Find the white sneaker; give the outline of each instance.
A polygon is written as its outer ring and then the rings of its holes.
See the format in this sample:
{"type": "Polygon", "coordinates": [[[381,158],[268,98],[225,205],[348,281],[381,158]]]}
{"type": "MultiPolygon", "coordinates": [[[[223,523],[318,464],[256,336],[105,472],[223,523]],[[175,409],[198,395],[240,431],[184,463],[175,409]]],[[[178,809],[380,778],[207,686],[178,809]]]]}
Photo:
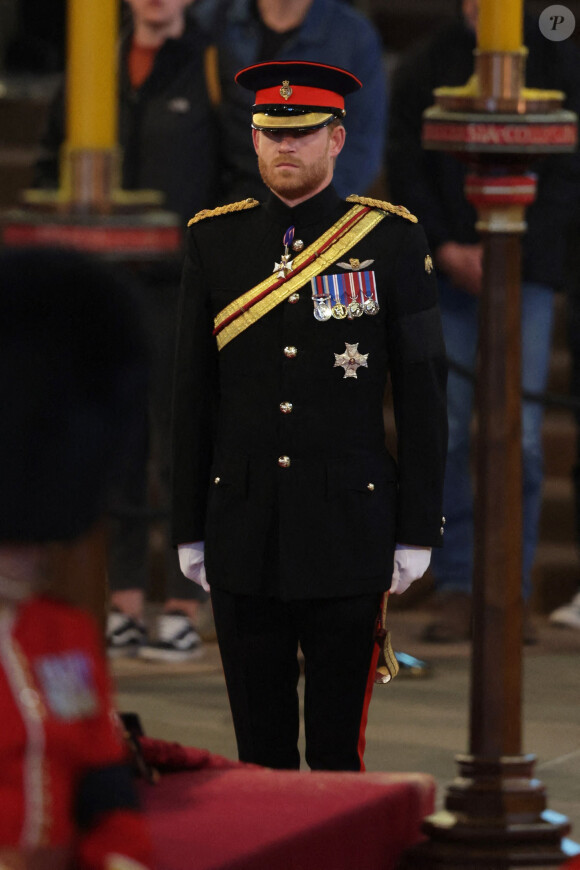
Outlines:
{"type": "Polygon", "coordinates": [[[195,660],[203,656],[203,644],[201,638],[187,615],[180,611],[176,611],[163,614],[158,618],[157,629],[157,641],[142,645],[137,653],[140,658],[152,661],[181,662],[195,660]]]}
{"type": "Polygon", "coordinates": [[[146,628],[140,621],[117,610],[110,610],[107,619],[106,636],[107,652],[108,656],[114,658],[124,656],[135,657],[142,644],[146,641],[146,628]]]}
{"type": "Polygon", "coordinates": [[[580,592],[578,592],[570,602],[558,608],[550,614],[549,621],[553,624],[578,629],[580,629],[580,592]]]}

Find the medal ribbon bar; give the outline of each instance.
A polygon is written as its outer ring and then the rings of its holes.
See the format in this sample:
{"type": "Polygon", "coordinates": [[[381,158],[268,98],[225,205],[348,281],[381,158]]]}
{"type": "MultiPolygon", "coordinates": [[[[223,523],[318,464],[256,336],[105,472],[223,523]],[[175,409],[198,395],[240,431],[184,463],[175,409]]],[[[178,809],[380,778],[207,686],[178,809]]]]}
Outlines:
{"type": "Polygon", "coordinates": [[[319,275],[311,279],[312,295],[315,319],[322,321],[328,320],[331,316],[337,319],[342,319],[346,317],[351,320],[364,314],[373,315],[379,312],[379,308],[374,271],[357,272],[359,271],[326,275],[319,275]]]}
{"type": "MultiPolygon", "coordinates": [[[[354,206],[347,213],[295,259],[292,275],[280,279],[275,275],[271,275],[259,284],[243,294],[219,312],[214,321],[214,335],[216,335],[234,319],[247,313],[251,307],[272,291],[283,285],[290,283],[297,277],[300,271],[337,239],[341,237],[348,229],[370,211],[369,207],[354,206]]],[[[315,274],[319,274],[323,269],[319,269],[315,274]]],[[[289,296],[294,291],[288,291],[289,296]]]]}
{"type": "Polygon", "coordinates": [[[366,207],[355,206],[294,260],[294,271],[287,278],[278,278],[271,276],[224,308],[216,317],[214,323],[214,333],[220,351],[226,344],[307,283],[315,276],[320,274],[342,256],[380,222],[385,217],[385,213],[366,207]]]}

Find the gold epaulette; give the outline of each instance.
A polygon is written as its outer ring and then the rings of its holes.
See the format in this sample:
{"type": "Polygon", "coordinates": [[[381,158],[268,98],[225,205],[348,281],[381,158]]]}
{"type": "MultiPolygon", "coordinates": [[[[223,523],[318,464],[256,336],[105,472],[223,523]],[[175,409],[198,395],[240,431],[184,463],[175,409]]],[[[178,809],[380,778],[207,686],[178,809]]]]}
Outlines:
{"type": "Polygon", "coordinates": [[[253,198],[247,198],[247,199],[217,207],[213,209],[205,209],[200,211],[188,222],[187,227],[191,225],[207,218],[227,214],[252,208],[260,204],[259,201],[253,198]]]}
{"type": "Polygon", "coordinates": [[[399,205],[394,205],[388,202],[362,196],[354,195],[349,195],[346,201],[368,206],[402,217],[414,223],[418,223],[418,218],[410,212],[406,207],[399,205]]]}

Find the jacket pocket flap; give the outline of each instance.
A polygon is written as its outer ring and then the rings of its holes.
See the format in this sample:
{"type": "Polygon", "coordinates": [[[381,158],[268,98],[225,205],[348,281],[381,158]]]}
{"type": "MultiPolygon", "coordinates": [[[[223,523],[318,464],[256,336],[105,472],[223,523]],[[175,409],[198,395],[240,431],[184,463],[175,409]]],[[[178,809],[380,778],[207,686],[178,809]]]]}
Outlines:
{"type": "Polygon", "coordinates": [[[245,494],[247,488],[248,468],[248,457],[244,456],[235,456],[229,455],[215,461],[212,467],[210,479],[210,485],[213,487],[229,487],[245,494]]]}
{"type": "Polygon", "coordinates": [[[361,457],[349,457],[327,463],[327,496],[331,498],[346,490],[365,492],[371,494],[384,490],[386,484],[395,483],[397,479],[397,471],[396,464],[390,455],[383,456],[361,457]]]}

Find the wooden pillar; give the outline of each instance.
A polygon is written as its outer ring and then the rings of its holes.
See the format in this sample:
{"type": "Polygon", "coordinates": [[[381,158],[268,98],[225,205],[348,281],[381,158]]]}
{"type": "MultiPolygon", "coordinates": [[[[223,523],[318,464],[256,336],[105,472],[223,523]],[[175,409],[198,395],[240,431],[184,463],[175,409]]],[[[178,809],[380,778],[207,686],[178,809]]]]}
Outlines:
{"type": "Polygon", "coordinates": [[[522,574],[522,476],[521,435],[520,240],[518,235],[484,231],[484,268],[479,327],[478,410],[478,446],[476,471],[475,554],[473,589],[473,642],[470,752],[480,757],[491,758],[518,754],[521,748],[522,616],[521,578],[522,574]]]}
{"type": "Polygon", "coordinates": [[[570,826],[566,817],[546,813],[545,788],[533,775],[535,756],[522,753],[521,703],[522,687],[522,509],[520,237],[525,230],[525,207],[535,199],[535,178],[525,170],[538,152],[574,151],[577,117],[561,109],[562,95],[552,92],[527,92],[524,86],[525,51],[521,43],[522,0],[481,0],[475,81],[462,88],[440,88],[435,93],[437,103],[424,114],[423,139],[426,148],[458,152],[473,168],[465,183],[466,196],[476,208],[484,252],[479,327],[479,358],[476,398],[478,418],[475,529],[475,563],[473,583],[473,641],[468,754],[457,755],[458,775],[447,787],[444,810],[426,819],[422,828],[428,839],[408,852],[400,868],[472,870],[561,865],[566,856],[561,846],[570,826]]]}

